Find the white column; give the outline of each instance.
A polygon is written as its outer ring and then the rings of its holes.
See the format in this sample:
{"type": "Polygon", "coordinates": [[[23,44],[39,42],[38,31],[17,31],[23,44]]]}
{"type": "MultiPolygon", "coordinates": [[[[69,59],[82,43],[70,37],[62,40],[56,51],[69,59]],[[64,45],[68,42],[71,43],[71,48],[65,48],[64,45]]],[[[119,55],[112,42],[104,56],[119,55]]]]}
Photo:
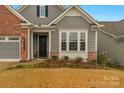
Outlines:
{"type": "Polygon", "coordinates": [[[59,60],[61,57],[61,32],[59,30],[59,60]]]}
{"type": "Polygon", "coordinates": [[[77,44],[78,42],[77,48],[79,52],[80,50],[80,32],[78,32],[77,35],[77,44]]]}
{"type": "Polygon", "coordinates": [[[51,30],[49,33],[49,59],[51,55],[51,30]]]}
{"type": "Polygon", "coordinates": [[[30,60],[30,28],[28,28],[28,60],[30,60]]]}
{"type": "MultiPolygon", "coordinates": [[[[88,59],[88,32],[85,32],[85,39],[86,45],[85,43],[86,47],[86,54],[88,59]]],[[[88,61],[86,58],[86,63],[88,61]]]]}
{"type": "Polygon", "coordinates": [[[97,60],[97,52],[98,42],[98,38],[97,40],[98,34],[96,33],[98,33],[96,29],[95,34],[95,45],[96,57],[97,60]]]}
{"type": "Polygon", "coordinates": [[[33,59],[33,32],[31,32],[31,59],[33,59]]]}

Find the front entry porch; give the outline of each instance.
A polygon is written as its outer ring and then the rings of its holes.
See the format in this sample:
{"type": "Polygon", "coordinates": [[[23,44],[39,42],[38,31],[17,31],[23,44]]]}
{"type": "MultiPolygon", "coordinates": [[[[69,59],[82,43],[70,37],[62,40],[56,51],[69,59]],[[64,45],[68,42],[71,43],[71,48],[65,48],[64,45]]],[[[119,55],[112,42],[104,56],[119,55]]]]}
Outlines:
{"type": "Polygon", "coordinates": [[[31,42],[32,40],[31,48],[32,52],[31,55],[31,59],[41,59],[50,58],[51,44],[51,39],[50,41],[51,33],[52,32],[32,32],[31,36],[32,36],[31,42]]]}

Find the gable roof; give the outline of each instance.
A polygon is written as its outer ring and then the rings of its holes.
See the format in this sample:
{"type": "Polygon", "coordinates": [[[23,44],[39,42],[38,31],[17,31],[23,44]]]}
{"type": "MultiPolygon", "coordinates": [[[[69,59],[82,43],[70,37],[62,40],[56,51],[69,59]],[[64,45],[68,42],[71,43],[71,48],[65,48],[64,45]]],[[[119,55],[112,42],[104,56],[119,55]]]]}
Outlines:
{"type": "Polygon", "coordinates": [[[8,5],[4,5],[5,9],[6,8],[16,16],[22,21],[27,23],[31,23],[29,21],[22,16],[15,10],[8,5]]]}
{"type": "MultiPolygon", "coordinates": [[[[16,10],[16,11],[21,12],[21,11],[31,5],[21,5],[23,6],[19,6],[16,10]]],[[[66,8],[62,5],[57,5],[63,12],[65,9],[66,8]]]]}
{"type": "Polygon", "coordinates": [[[124,36],[124,20],[119,20],[121,21],[110,21],[106,22],[108,21],[104,22],[99,22],[99,23],[104,25],[104,27],[100,29],[102,30],[102,31],[112,35],[115,37],[120,37],[124,36]]]}
{"type": "Polygon", "coordinates": [[[82,9],[78,6],[76,5],[72,5],[66,9],[63,13],[50,23],[48,24],[50,25],[58,23],[64,16],[64,15],[70,11],[73,7],[82,14],[84,14],[86,20],[92,22],[92,24],[94,24],[98,26],[101,26],[97,21],[88,14],[82,9]]]}

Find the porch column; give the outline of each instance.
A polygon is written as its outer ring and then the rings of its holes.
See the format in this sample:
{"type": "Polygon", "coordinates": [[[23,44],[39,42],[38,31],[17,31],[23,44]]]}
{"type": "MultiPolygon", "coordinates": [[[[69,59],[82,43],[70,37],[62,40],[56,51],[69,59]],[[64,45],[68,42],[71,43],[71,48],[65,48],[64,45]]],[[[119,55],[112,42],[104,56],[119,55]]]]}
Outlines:
{"type": "Polygon", "coordinates": [[[33,59],[33,32],[31,32],[31,59],[33,59]]]}
{"type": "Polygon", "coordinates": [[[28,28],[28,60],[30,60],[30,28],[28,28]]]}
{"type": "Polygon", "coordinates": [[[49,33],[49,59],[51,55],[51,30],[49,33]]]}

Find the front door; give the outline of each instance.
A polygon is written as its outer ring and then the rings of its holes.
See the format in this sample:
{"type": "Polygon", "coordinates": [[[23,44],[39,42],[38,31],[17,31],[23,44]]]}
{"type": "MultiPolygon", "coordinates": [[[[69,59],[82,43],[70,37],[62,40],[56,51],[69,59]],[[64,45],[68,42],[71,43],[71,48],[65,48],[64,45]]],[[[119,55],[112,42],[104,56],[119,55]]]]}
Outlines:
{"type": "Polygon", "coordinates": [[[39,57],[42,58],[47,57],[47,36],[45,35],[40,35],[39,38],[39,57]]]}

